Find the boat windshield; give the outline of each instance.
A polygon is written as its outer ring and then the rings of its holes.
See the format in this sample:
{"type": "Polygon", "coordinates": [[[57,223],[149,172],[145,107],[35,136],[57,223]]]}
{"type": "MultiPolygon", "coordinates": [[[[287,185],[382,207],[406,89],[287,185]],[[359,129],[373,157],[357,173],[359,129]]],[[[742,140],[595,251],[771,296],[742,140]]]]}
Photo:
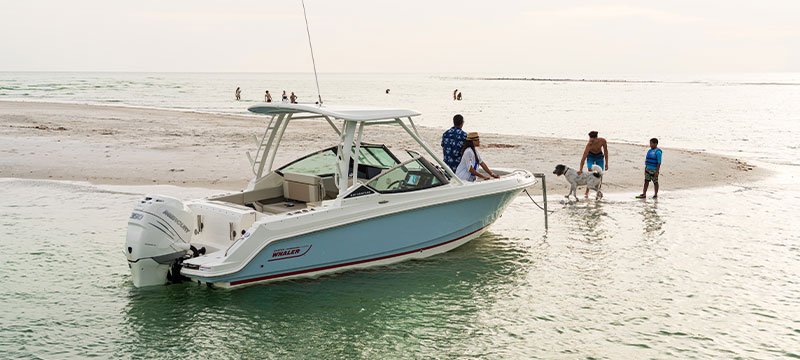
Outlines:
{"type": "Polygon", "coordinates": [[[448,183],[447,178],[436,168],[423,158],[419,157],[408,161],[376,177],[367,184],[371,188],[381,193],[390,193],[405,192],[425,189],[443,185],[448,183]]]}
{"type": "MultiPolygon", "coordinates": [[[[337,147],[331,147],[306,156],[290,163],[277,170],[279,174],[286,172],[307,174],[321,176],[319,177],[332,176],[337,170],[338,161],[337,152],[337,147]]],[[[362,145],[359,150],[359,178],[368,179],[379,173],[385,169],[389,169],[400,163],[398,159],[382,145],[362,145]]]]}

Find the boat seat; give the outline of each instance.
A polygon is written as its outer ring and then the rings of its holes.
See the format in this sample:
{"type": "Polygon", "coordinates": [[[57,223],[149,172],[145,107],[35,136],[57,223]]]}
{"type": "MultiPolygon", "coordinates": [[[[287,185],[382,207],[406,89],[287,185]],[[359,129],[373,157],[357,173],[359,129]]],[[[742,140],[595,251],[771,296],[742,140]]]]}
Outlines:
{"type": "Polygon", "coordinates": [[[318,202],[323,200],[325,196],[325,189],[320,176],[305,174],[285,172],[283,175],[284,179],[283,186],[283,197],[287,199],[306,203],[311,202],[318,202]]]}

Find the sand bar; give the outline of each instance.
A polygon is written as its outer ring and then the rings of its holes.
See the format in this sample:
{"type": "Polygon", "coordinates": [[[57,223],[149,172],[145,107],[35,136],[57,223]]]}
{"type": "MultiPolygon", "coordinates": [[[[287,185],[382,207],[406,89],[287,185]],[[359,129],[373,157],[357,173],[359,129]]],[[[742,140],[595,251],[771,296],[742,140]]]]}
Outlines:
{"type": "MultiPolygon", "coordinates": [[[[244,152],[255,150],[254,136],[263,134],[267,117],[224,115],[140,108],[51,103],[0,101],[0,177],[89,181],[96,184],[167,184],[235,190],[242,189],[254,175],[244,152]]],[[[567,193],[566,181],[551,174],[556,164],[578,167],[585,141],[577,140],[482,133],[482,155],[489,167],[520,168],[548,174],[548,193],[567,193]]],[[[671,190],[748,183],[765,177],[768,171],[732,158],[701,152],[665,148],[661,176],[662,190],[671,190]]],[[[612,143],[609,147],[609,170],[605,177],[603,188],[605,192],[635,192],[641,190],[646,146],[612,143]]],[[[335,144],[337,138],[327,123],[317,120],[300,120],[292,123],[285,136],[275,164],[282,164],[303,155],[335,144]]],[[[416,149],[415,144],[398,127],[376,126],[365,131],[365,142],[386,143],[396,154],[405,149],[416,149]]],[[[449,119],[442,119],[442,128],[419,128],[422,137],[438,155],[441,133],[448,127],[449,119]]]]}

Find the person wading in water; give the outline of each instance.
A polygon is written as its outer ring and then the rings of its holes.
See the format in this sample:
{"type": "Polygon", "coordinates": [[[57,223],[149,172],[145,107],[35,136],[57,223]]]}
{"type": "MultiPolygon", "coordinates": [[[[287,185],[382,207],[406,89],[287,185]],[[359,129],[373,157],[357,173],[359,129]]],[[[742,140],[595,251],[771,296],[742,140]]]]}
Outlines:
{"type": "MultiPolygon", "coordinates": [[[[588,171],[592,171],[592,167],[595,163],[606,171],[608,170],[608,152],[606,139],[598,137],[598,131],[591,131],[589,134],[589,140],[586,146],[580,162],[578,173],[578,175],[582,174],[584,163],[587,165],[588,171]]],[[[588,197],[589,189],[587,186],[585,197],[588,197]]]]}

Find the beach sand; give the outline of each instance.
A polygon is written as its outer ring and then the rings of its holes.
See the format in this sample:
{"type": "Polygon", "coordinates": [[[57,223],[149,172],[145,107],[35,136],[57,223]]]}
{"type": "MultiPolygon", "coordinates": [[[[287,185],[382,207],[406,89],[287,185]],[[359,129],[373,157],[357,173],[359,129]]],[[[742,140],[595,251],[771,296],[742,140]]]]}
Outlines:
{"type": "MultiPolygon", "coordinates": [[[[256,145],[253,135],[262,136],[268,120],[267,116],[239,116],[125,107],[29,102],[0,102],[0,177],[87,181],[96,184],[167,184],[235,190],[244,188],[253,175],[246,151],[254,152],[256,145]]],[[[577,140],[482,133],[481,155],[490,167],[519,168],[547,174],[548,194],[565,194],[569,191],[566,181],[551,174],[556,164],[563,164],[577,169],[585,140],[577,140]]],[[[665,148],[660,178],[661,191],[748,183],[764,177],[770,172],[734,159],[708,153],[665,148]]],[[[603,192],[640,192],[642,185],[646,145],[609,143],[609,170],[604,177],[603,192]]],[[[335,144],[338,138],[326,121],[316,120],[296,120],[290,124],[275,163],[276,167],[303,155],[335,144]]],[[[375,126],[366,129],[363,142],[386,143],[396,154],[408,149],[421,150],[399,127],[375,126]]],[[[442,128],[418,128],[422,137],[437,155],[441,153],[440,136],[450,121],[442,121],[442,128]]]]}

